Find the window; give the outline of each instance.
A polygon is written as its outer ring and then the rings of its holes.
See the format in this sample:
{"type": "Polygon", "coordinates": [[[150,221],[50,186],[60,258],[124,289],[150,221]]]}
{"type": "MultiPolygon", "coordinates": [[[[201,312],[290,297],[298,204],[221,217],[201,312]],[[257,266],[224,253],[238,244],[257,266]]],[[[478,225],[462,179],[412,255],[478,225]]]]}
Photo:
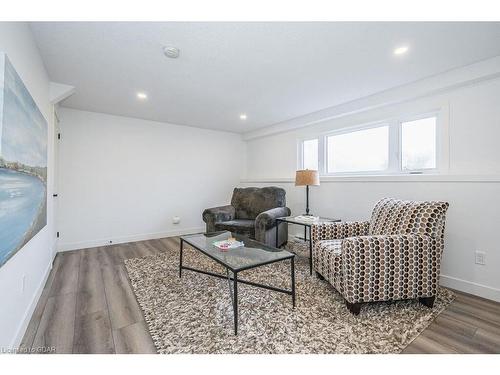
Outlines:
{"type": "Polygon", "coordinates": [[[436,116],[427,118],[401,123],[401,139],[402,169],[406,171],[428,169],[432,169],[436,168],[436,116]]]}
{"type": "Polygon", "coordinates": [[[318,139],[303,140],[302,147],[303,162],[302,169],[318,170],[318,139]]]}
{"type": "Polygon", "coordinates": [[[447,167],[447,152],[448,148],[446,110],[408,119],[394,118],[376,124],[362,126],[352,129],[343,129],[299,141],[299,151],[298,168],[319,170],[320,175],[365,174],[395,174],[424,173],[430,171],[445,171],[447,167]]]}
{"type": "Polygon", "coordinates": [[[381,126],[368,129],[360,130],[342,134],[329,136],[327,138],[327,173],[357,172],[376,171],[382,171],[388,169],[389,151],[389,126],[381,126]]]}

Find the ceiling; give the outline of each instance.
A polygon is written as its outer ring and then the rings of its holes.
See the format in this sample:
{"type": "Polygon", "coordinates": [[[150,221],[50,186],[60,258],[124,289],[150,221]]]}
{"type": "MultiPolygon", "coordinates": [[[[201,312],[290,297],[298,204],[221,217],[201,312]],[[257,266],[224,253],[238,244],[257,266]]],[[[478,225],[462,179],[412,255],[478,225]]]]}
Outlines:
{"type": "Polygon", "coordinates": [[[241,133],[251,131],[421,79],[448,70],[500,55],[500,23],[338,23],[241,23],[67,22],[30,23],[51,81],[76,86],[76,92],[61,104],[66,107],[198,127],[223,130],[241,133]],[[181,49],[178,59],[167,59],[163,53],[164,45],[173,45],[181,49]],[[392,54],[395,47],[409,45],[408,53],[398,56],[392,54]],[[135,94],[140,91],[148,94],[148,100],[138,100],[135,94]],[[247,113],[246,121],[239,118],[241,113],[247,113]]]}

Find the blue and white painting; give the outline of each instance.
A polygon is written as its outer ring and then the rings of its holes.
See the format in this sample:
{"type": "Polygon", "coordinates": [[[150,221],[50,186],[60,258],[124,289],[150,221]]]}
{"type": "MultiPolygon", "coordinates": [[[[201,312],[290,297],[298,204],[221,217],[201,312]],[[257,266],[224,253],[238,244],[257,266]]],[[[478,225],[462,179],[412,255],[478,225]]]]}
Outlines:
{"type": "Polygon", "coordinates": [[[47,221],[47,123],[19,76],[5,54],[0,52],[0,267],[4,264],[45,226],[47,221]]]}

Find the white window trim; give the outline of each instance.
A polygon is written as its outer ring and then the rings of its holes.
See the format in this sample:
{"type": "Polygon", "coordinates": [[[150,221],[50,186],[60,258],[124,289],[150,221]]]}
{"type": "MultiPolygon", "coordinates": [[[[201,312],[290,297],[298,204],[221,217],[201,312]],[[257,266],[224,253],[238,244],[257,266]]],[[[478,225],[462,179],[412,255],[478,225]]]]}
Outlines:
{"type": "MultiPolygon", "coordinates": [[[[350,128],[344,128],[337,131],[332,131],[325,133],[322,137],[322,141],[324,149],[324,156],[323,154],[324,164],[325,164],[321,174],[324,176],[340,176],[363,175],[373,175],[386,174],[389,172],[389,168],[384,170],[372,171],[364,171],[344,172],[340,172],[328,173],[328,152],[327,141],[328,137],[333,136],[352,133],[365,130],[383,127],[387,127],[390,135],[391,129],[389,122],[383,121],[379,122],[361,125],[350,128]]],[[[389,166],[390,168],[390,141],[389,143],[389,166]]]]}
{"type": "Polygon", "coordinates": [[[434,111],[414,116],[408,116],[400,118],[397,122],[398,138],[398,170],[402,174],[416,174],[433,173],[435,174],[440,172],[440,165],[439,161],[440,157],[440,151],[439,149],[440,145],[439,116],[439,112],[434,111]],[[435,127],[436,125],[436,166],[433,168],[424,168],[405,171],[403,168],[402,149],[402,125],[403,123],[415,121],[432,117],[436,118],[435,127]]]}
{"type": "Polygon", "coordinates": [[[297,163],[298,169],[303,169],[303,142],[309,140],[318,139],[318,169],[321,176],[326,177],[374,176],[372,177],[387,176],[432,175],[442,175],[449,173],[449,105],[447,104],[434,109],[407,112],[382,120],[343,128],[320,133],[314,136],[309,136],[298,139],[297,146],[297,163]],[[389,165],[386,170],[376,171],[367,171],[345,172],[327,173],[328,151],[326,146],[328,136],[344,134],[367,129],[380,127],[383,126],[389,126],[389,165]],[[430,117],[436,117],[436,168],[405,171],[402,168],[402,140],[401,123],[406,122],[413,121],[430,117]]]}
{"type": "Polygon", "coordinates": [[[304,143],[307,141],[314,140],[318,140],[318,170],[321,170],[321,158],[319,158],[319,155],[321,155],[320,150],[320,142],[318,138],[319,137],[306,137],[308,138],[303,138],[298,141],[297,144],[297,164],[298,168],[296,168],[300,170],[304,169],[304,143]]]}

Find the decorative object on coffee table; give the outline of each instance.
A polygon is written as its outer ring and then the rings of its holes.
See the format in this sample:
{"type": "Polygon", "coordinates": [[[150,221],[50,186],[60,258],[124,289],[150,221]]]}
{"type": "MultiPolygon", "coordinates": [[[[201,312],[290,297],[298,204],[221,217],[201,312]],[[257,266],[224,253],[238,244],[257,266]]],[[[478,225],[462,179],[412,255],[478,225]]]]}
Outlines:
{"type": "Polygon", "coordinates": [[[295,186],[306,186],[306,211],[305,215],[309,215],[309,186],[316,186],[320,185],[319,174],[317,170],[311,170],[305,169],[307,170],[300,170],[296,171],[295,186]]]}
{"type": "MultiPolygon", "coordinates": [[[[276,219],[276,223],[277,229],[282,222],[287,226],[288,223],[292,224],[301,225],[304,227],[304,238],[302,238],[304,241],[309,242],[309,264],[310,274],[312,275],[313,266],[312,259],[313,258],[312,253],[313,245],[311,233],[311,226],[314,224],[329,223],[340,222],[340,219],[336,219],[320,217],[316,220],[312,221],[304,221],[297,218],[299,217],[288,216],[290,217],[281,217],[276,219]],[[309,227],[309,239],[307,236],[307,230],[309,227]]],[[[276,238],[276,247],[278,243],[278,238],[276,238]]]]}
{"type": "Polygon", "coordinates": [[[441,257],[444,247],[444,233],[446,212],[449,206],[448,202],[432,201],[406,201],[388,198],[379,201],[374,207],[370,221],[334,223],[320,223],[312,225],[313,259],[313,266],[319,278],[324,278],[335,287],[345,300],[347,308],[355,315],[359,314],[362,303],[408,299],[417,299],[425,306],[432,308],[438,291],[441,257]]]}

